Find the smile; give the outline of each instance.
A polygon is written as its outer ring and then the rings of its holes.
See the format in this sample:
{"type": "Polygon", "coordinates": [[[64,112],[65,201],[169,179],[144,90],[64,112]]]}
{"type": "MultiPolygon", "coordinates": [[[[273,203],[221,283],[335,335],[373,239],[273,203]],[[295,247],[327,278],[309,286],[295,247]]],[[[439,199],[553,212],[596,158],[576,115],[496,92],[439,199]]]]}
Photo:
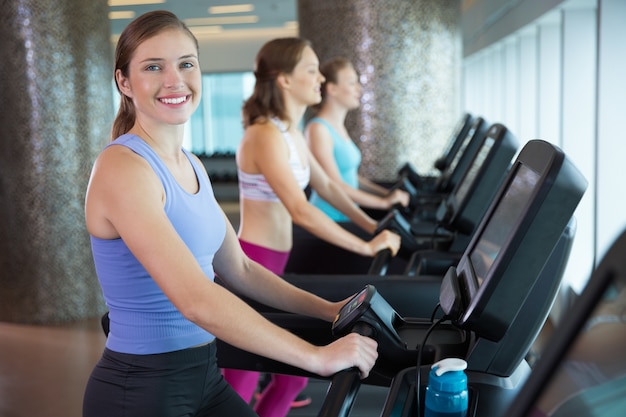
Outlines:
{"type": "Polygon", "coordinates": [[[180,104],[186,101],[187,101],[187,96],[182,96],[184,97],[172,98],[162,98],[158,100],[166,104],[180,104]]]}

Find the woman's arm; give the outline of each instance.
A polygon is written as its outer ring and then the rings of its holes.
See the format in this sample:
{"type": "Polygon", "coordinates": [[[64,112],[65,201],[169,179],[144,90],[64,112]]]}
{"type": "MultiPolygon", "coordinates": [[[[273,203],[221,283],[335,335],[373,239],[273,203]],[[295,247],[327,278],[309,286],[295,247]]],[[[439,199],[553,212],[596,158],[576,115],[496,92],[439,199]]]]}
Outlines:
{"type": "MultiPolygon", "coordinates": [[[[160,182],[146,161],[124,148],[115,146],[105,150],[95,165],[87,192],[86,209],[87,223],[91,233],[113,232],[119,235],[172,303],[185,317],[219,338],[239,348],[325,376],[351,366],[358,366],[363,375],[367,375],[377,357],[375,341],[364,337],[343,338],[330,345],[322,347],[314,346],[268,321],[231,292],[207,278],[200,266],[170,222],[163,208],[165,194],[160,182]]],[[[235,255],[233,231],[229,228],[226,246],[218,251],[216,265],[229,282],[242,289],[250,283],[252,273],[260,273],[263,281],[279,287],[274,278],[256,266],[250,267],[245,279],[239,281],[232,277],[246,268],[247,260],[234,258],[234,267],[228,267],[226,257],[235,255]]],[[[324,303],[285,288],[278,289],[284,300],[267,294],[267,290],[257,285],[258,299],[290,307],[287,294],[295,295],[300,300],[307,299],[303,311],[324,303]]]]}
{"type": "Polygon", "coordinates": [[[248,258],[242,250],[231,224],[227,223],[227,232],[224,242],[214,258],[214,267],[217,274],[224,282],[231,289],[236,293],[250,298],[272,307],[285,311],[317,318],[331,322],[348,299],[337,302],[330,302],[303,290],[291,284],[259,264],[248,258]]]}
{"type": "Polygon", "coordinates": [[[366,191],[383,197],[389,194],[390,190],[376,183],[361,175],[358,175],[359,188],[366,191]]]}
{"type": "MultiPolygon", "coordinates": [[[[309,203],[304,192],[299,186],[289,165],[289,151],[280,132],[276,127],[268,125],[253,125],[246,130],[242,157],[254,159],[254,164],[247,163],[249,169],[251,164],[262,174],[291,216],[292,221],[319,238],[350,251],[366,256],[373,256],[382,249],[390,248],[395,255],[399,247],[400,242],[398,236],[388,231],[383,232],[370,241],[366,242],[345,230],[316,207],[309,203]]],[[[364,213],[344,194],[340,192],[338,186],[330,184],[330,180],[326,176],[325,190],[332,188],[340,196],[336,199],[341,202],[340,206],[358,221],[359,226],[371,233],[376,229],[376,222],[364,213]]],[[[316,188],[321,182],[315,179],[320,175],[321,169],[308,150],[303,142],[300,147],[307,159],[303,162],[309,164],[311,169],[311,185],[316,188]]]]}
{"type": "MultiPolygon", "coordinates": [[[[314,156],[310,154],[311,177],[310,182],[312,188],[326,201],[349,218],[353,222],[368,233],[372,233],[376,230],[377,222],[364,212],[349,196],[342,187],[343,182],[337,182],[331,179],[324,171],[314,156]]],[[[354,191],[358,191],[351,188],[347,187],[354,191]]]]}
{"type": "Polygon", "coordinates": [[[312,154],[328,177],[339,185],[346,194],[356,203],[360,206],[370,208],[384,210],[389,209],[397,203],[407,207],[409,200],[408,193],[401,190],[395,191],[391,193],[383,187],[357,174],[359,181],[359,188],[355,188],[343,181],[335,159],[333,150],[334,144],[328,128],[320,123],[311,123],[306,127],[307,142],[312,154]]]}

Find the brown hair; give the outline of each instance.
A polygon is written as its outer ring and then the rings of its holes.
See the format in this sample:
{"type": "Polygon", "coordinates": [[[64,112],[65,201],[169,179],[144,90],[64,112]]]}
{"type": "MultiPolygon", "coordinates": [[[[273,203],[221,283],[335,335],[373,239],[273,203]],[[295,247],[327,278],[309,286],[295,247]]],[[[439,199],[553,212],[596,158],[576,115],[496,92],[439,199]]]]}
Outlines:
{"type": "Polygon", "coordinates": [[[322,100],[317,104],[311,107],[314,113],[320,110],[327,96],[326,86],[329,83],[337,84],[338,80],[338,73],[345,68],[355,68],[349,59],[342,57],[336,57],[326,61],[320,65],[320,71],[325,79],[321,86],[321,92],[322,100]]]}
{"type": "MultiPolygon", "coordinates": [[[[123,31],[118,41],[115,53],[115,58],[114,77],[117,70],[119,69],[124,77],[128,77],[129,65],[138,46],[146,40],[155,36],[165,30],[172,29],[178,29],[184,31],[193,39],[197,52],[199,49],[197,39],[185,24],[175,15],[168,11],[159,10],[145,13],[130,23],[123,31]]],[[[111,135],[113,140],[123,134],[128,132],[134,125],[136,115],[134,105],[130,98],[121,93],[119,87],[116,82],[117,88],[121,96],[119,109],[113,124],[111,135]]]]}
{"type": "Polygon", "coordinates": [[[304,49],[312,45],[309,41],[301,38],[291,37],[274,39],[264,44],[256,55],[254,73],[256,80],[253,93],[249,99],[244,103],[242,111],[244,128],[253,124],[258,120],[275,116],[283,120],[289,120],[281,92],[276,83],[277,77],[281,74],[290,74],[300,60],[304,49]]]}

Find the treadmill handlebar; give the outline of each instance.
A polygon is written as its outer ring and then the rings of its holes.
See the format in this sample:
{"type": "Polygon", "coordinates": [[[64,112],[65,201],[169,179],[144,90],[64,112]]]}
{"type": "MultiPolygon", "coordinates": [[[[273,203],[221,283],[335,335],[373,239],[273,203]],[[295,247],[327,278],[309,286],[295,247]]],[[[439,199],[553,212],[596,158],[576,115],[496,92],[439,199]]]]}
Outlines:
{"type": "Polygon", "coordinates": [[[390,262],[392,257],[392,253],[390,249],[386,248],[376,253],[375,257],[374,257],[367,274],[372,275],[384,276],[386,273],[390,262]]]}
{"type": "MultiPolygon", "coordinates": [[[[332,379],[323,403],[317,417],[348,417],[361,384],[360,372],[357,367],[347,369],[343,370],[335,374],[332,379]]],[[[373,337],[375,333],[373,327],[366,323],[362,322],[356,322],[352,331],[368,337],[373,337]]]]}
{"type": "Polygon", "coordinates": [[[377,227],[373,235],[375,235],[385,230],[389,230],[401,236],[401,249],[410,253],[412,253],[419,249],[416,238],[411,231],[411,224],[398,209],[394,208],[387,213],[378,223],[377,227]]]}

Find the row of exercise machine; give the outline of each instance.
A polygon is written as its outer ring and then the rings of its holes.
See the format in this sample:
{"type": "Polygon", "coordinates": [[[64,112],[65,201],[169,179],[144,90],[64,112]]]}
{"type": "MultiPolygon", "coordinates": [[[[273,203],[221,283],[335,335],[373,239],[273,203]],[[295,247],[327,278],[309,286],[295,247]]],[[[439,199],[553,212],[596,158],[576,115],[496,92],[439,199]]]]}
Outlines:
{"type": "MultiPolygon", "coordinates": [[[[508,416],[532,370],[525,358],[546,320],[557,294],[569,255],[576,228],[574,212],[587,187],[586,180],[561,149],[545,140],[530,140],[518,151],[515,136],[502,124],[489,125],[484,119],[467,114],[457,123],[444,153],[434,164],[440,175],[427,177],[421,176],[408,163],[399,170],[397,185],[411,194],[411,204],[406,208],[396,208],[380,217],[379,227],[394,230],[402,236],[402,247],[398,256],[392,259],[387,251],[380,252],[373,262],[294,231],[294,248],[284,278],[295,285],[334,301],[357,294],[342,310],[332,325],[319,320],[274,310],[251,301],[252,305],[270,320],[315,344],[326,344],[347,332],[356,331],[376,339],[379,346],[379,358],[367,379],[360,381],[355,370],[347,370],[333,377],[319,416],[348,416],[360,384],[390,387],[381,416],[419,416],[423,405],[423,392],[431,364],[448,357],[463,358],[467,363],[470,405],[468,416],[508,416]]],[[[218,362],[220,367],[317,377],[300,369],[245,352],[218,340],[218,362]]]]}
{"type": "MultiPolygon", "coordinates": [[[[518,148],[517,139],[502,123],[490,125],[481,117],[472,117],[466,113],[455,128],[445,152],[434,164],[440,174],[436,176],[420,176],[409,162],[398,171],[398,180],[391,186],[403,189],[410,194],[410,204],[407,208],[399,207],[387,213],[373,213],[374,217],[380,217],[378,229],[392,229],[402,236],[401,255],[390,264],[391,272],[412,274],[418,263],[408,259],[416,253],[428,249],[459,253],[463,251],[502,182],[518,148]]],[[[286,270],[287,274],[351,274],[368,271],[370,260],[322,241],[300,228],[294,227],[294,244],[286,270]],[[310,254],[323,254],[323,259],[310,254]]],[[[352,232],[365,237],[352,223],[341,223],[352,232]]]]}

